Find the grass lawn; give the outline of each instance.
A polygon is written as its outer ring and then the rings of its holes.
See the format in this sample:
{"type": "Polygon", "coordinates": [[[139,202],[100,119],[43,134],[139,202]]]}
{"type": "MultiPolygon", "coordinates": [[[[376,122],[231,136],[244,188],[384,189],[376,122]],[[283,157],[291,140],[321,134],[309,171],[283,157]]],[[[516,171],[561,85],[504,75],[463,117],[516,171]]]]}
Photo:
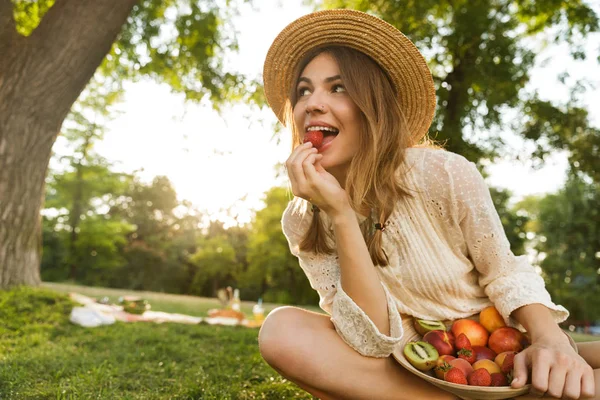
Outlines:
{"type": "MultiPolygon", "coordinates": [[[[74,292],[97,298],[107,296],[114,301],[120,296],[130,294],[140,295],[151,303],[153,310],[205,316],[208,309],[218,307],[218,300],[197,297],[145,292],[139,292],[51,283],[45,283],[42,288],[21,288],[0,292],[0,399],[278,399],[315,399],[274,372],[260,357],[257,344],[258,329],[224,326],[141,323],[121,323],[95,328],[85,328],[71,324],[68,319],[73,304],[65,293],[74,292]]],[[[595,336],[572,334],[576,341],[599,340],[595,336]]],[[[242,310],[250,316],[252,303],[242,303],[242,310]]],[[[272,304],[265,304],[267,312],[277,306],[272,304]]]]}
{"type": "MultiPolygon", "coordinates": [[[[138,294],[149,300],[153,310],[206,316],[206,310],[219,306],[218,300],[153,293],[146,293],[56,284],[44,284],[42,289],[22,288],[0,292],[0,399],[243,399],[312,399],[314,398],[277,374],[260,357],[257,344],[258,330],[238,327],[199,325],[140,323],[121,323],[95,328],[85,328],[71,324],[68,319],[73,304],[63,293],[73,291],[93,297],[108,296],[114,299],[123,294],[138,294]]],[[[243,311],[250,311],[251,304],[244,304],[243,311]]],[[[275,305],[265,305],[268,311],[275,305]]]]}

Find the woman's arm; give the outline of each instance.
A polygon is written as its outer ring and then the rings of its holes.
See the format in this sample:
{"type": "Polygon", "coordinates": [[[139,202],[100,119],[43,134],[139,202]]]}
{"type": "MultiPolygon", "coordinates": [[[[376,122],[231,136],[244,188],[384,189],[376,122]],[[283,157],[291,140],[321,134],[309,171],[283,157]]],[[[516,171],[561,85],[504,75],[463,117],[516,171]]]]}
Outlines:
{"type": "Polygon", "coordinates": [[[386,296],[377,273],[376,272],[361,231],[355,213],[348,203],[340,212],[330,216],[332,220],[337,247],[341,274],[341,285],[346,293],[370,318],[382,334],[389,336],[390,332],[388,309],[386,296]]]}
{"type": "Polygon", "coordinates": [[[592,397],[595,393],[595,378],[593,369],[571,346],[567,337],[554,320],[548,308],[540,304],[532,304],[517,308],[511,315],[530,333],[532,345],[516,355],[514,362],[514,378],[511,386],[517,388],[521,387],[527,383],[528,369],[531,368],[532,393],[538,395],[546,394],[558,398],[565,397],[569,398],[592,397]]]}
{"type": "Polygon", "coordinates": [[[372,262],[355,213],[350,204],[347,194],[335,177],[324,169],[318,162],[322,157],[308,142],[295,148],[286,163],[294,195],[308,200],[325,212],[332,222],[335,236],[340,274],[339,288],[330,288],[336,290],[336,295],[332,305],[332,321],[346,342],[362,354],[377,356],[389,356],[402,333],[401,319],[391,299],[380,281],[372,262]],[[377,342],[376,345],[363,342],[372,339],[377,342]]]}
{"type": "Polygon", "coordinates": [[[513,311],[512,316],[514,318],[523,326],[530,335],[532,343],[545,339],[550,340],[554,340],[559,343],[565,344],[570,346],[567,336],[565,334],[555,321],[548,308],[540,304],[531,304],[519,308],[513,311]]]}

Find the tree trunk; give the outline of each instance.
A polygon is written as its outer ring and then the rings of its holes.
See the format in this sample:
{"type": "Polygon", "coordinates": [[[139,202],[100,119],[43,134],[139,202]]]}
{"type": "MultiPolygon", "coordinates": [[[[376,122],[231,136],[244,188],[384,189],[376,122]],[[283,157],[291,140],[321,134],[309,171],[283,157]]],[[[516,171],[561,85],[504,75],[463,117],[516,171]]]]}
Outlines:
{"type": "Polygon", "coordinates": [[[53,143],[69,110],[108,52],[136,2],[135,0],[57,0],[32,35],[26,38],[16,32],[12,14],[12,0],[0,0],[0,101],[0,288],[7,288],[21,284],[36,285],[40,283],[41,231],[40,212],[43,202],[46,173],[53,143]]]}

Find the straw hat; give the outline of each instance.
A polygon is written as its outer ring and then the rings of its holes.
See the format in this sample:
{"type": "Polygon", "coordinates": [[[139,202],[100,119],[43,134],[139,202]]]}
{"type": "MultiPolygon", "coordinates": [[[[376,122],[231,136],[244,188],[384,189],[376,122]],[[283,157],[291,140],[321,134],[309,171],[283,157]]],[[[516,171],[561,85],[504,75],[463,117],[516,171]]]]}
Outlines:
{"type": "Polygon", "coordinates": [[[284,123],[284,112],[289,90],[296,82],[292,82],[295,69],[305,54],[316,47],[335,45],[347,46],[363,52],[377,62],[393,81],[410,130],[414,137],[414,142],[418,142],[427,132],[434,116],[436,101],[435,90],[431,73],[424,58],[413,43],[396,28],[379,18],[359,11],[342,9],[335,9],[315,12],[304,16],[294,21],[281,31],[272,44],[267,54],[263,69],[264,88],[267,100],[279,120],[284,123]]]}

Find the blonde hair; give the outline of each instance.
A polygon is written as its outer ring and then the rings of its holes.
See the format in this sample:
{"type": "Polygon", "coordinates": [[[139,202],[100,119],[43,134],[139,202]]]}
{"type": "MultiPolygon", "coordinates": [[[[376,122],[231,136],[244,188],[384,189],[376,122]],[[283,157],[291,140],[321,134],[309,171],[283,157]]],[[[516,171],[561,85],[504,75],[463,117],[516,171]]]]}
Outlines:
{"type": "MultiPolygon", "coordinates": [[[[359,51],[344,46],[331,46],[315,49],[307,54],[298,65],[295,71],[294,87],[290,88],[289,101],[286,107],[286,124],[292,131],[292,146],[296,147],[302,143],[304,133],[297,130],[293,121],[293,109],[297,102],[296,84],[301,73],[314,57],[325,52],[334,58],[340,70],[340,75],[348,94],[361,111],[358,151],[351,161],[346,178],[345,187],[354,210],[374,210],[375,216],[370,213],[362,230],[374,265],[387,266],[389,261],[382,247],[382,229],[374,229],[375,223],[384,224],[390,216],[398,199],[410,195],[406,189],[402,187],[397,175],[400,167],[404,161],[405,149],[413,145],[395,89],[388,76],[373,59],[359,51]]],[[[300,250],[329,254],[333,253],[331,234],[325,229],[322,219],[317,211],[312,214],[312,222],[300,245],[300,250]]]]}

